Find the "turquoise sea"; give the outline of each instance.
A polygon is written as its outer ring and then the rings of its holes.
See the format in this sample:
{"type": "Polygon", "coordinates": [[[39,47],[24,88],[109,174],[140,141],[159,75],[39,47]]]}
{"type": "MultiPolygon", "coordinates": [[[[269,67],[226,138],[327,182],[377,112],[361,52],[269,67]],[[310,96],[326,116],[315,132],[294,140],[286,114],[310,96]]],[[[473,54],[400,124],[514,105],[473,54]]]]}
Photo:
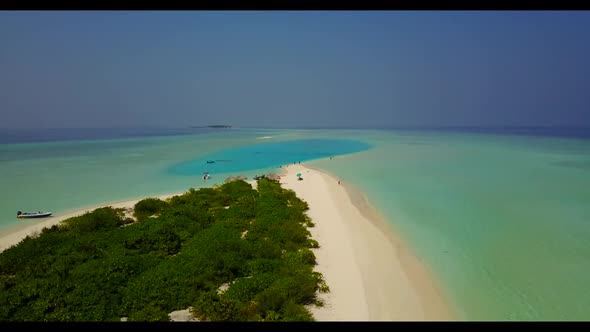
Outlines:
{"type": "Polygon", "coordinates": [[[554,131],[508,132],[458,129],[454,130],[372,130],[338,129],[292,130],[248,129],[137,131],[132,136],[129,131],[95,132],[90,135],[81,130],[67,134],[56,132],[34,135],[0,134],[0,231],[31,220],[16,221],[16,211],[43,210],[57,214],[99,204],[181,191],[222,182],[227,176],[243,174],[249,177],[266,172],[280,172],[279,165],[300,162],[328,171],[362,191],[436,278],[460,320],[590,320],[590,290],[587,286],[590,271],[590,137],[584,135],[562,135],[554,131]],[[201,178],[204,171],[213,176],[207,182],[201,178]],[[273,139],[256,139],[270,135],[273,139]]]}

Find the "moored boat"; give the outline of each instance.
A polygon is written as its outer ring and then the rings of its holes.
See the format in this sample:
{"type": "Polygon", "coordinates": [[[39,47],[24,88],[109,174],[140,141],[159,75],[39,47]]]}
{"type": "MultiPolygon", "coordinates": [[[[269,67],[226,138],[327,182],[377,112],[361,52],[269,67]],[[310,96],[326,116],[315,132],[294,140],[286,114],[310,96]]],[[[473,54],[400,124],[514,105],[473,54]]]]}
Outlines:
{"type": "Polygon", "coordinates": [[[40,212],[42,211],[36,212],[24,212],[18,211],[17,214],[17,218],[42,218],[51,216],[53,214],[50,212],[40,212]]]}

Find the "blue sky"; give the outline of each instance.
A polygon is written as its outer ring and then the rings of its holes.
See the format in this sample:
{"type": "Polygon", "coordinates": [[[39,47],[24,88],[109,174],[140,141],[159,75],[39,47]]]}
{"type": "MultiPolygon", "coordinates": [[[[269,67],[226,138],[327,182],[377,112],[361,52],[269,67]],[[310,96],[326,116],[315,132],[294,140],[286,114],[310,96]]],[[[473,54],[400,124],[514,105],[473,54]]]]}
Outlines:
{"type": "Polygon", "coordinates": [[[420,11],[416,12],[396,11],[275,11],[97,12],[32,12],[0,12],[0,127],[118,127],[133,126],[168,127],[224,123],[247,127],[355,127],[509,125],[590,125],[590,12],[511,11],[420,11]]]}

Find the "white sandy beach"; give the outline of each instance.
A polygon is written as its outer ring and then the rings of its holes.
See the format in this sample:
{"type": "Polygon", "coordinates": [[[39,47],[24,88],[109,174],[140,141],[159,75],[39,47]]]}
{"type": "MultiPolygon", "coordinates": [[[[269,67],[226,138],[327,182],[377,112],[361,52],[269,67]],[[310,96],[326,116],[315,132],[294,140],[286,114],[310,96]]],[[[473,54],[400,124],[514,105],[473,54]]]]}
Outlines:
{"type": "MultiPolygon", "coordinates": [[[[308,202],[310,208],[308,214],[316,226],[310,229],[313,238],[319,242],[320,248],[314,250],[317,260],[316,270],[323,274],[330,289],[329,293],[319,295],[326,302],[324,307],[309,307],[317,321],[342,321],[451,320],[452,316],[439,291],[426,271],[393,234],[384,229],[370,209],[366,207],[345,188],[345,184],[339,184],[337,179],[330,175],[298,164],[284,167],[281,182],[284,188],[295,190],[298,197],[308,202]],[[297,181],[296,173],[302,173],[303,181],[297,181]]],[[[97,206],[53,217],[44,221],[0,235],[0,251],[16,244],[28,235],[33,235],[41,231],[43,227],[50,227],[66,219],[94,210],[97,206]]],[[[107,204],[116,208],[132,208],[140,199],[107,204]]],[[[157,197],[164,199],[183,193],[175,193],[157,197]]]]}
{"type": "Polygon", "coordinates": [[[345,188],[337,179],[323,172],[297,164],[284,167],[285,171],[281,180],[283,187],[294,190],[298,197],[308,202],[310,208],[308,214],[316,226],[310,229],[313,238],[319,242],[320,248],[314,249],[318,264],[316,270],[323,274],[331,291],[321,295],[327,305],[323,308],[311,308],[315,318],[320,321],[398,321],[451,320],[452,316],[440,293],[425,270],[420,265],[416,258],[412,256],[392,234],[386,234],[377,224],[378,220],[369,220],[372,211],[360,211],[345,188]],[[297,180],[296,173],[301,173],[303,180],[297,180]]]}

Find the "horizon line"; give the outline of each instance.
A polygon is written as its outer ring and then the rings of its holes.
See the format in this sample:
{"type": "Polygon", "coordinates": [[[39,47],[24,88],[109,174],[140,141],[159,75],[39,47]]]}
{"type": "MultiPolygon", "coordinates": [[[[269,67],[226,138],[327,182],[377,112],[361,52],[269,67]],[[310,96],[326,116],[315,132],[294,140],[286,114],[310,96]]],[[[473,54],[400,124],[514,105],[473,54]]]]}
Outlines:
{"type": "Polygon", "coordinates": [[[547,128],[590,129],[590,124],[578,125],[580,124],[571,124],[569,125],[407,125],[385,126],[293,126],[242,126],[232,125],[228,128],[212,128],[207,125],[203,126],[192,125],[190,126],[154,126],[150,125],[142,126],[78,126],[56,127],[0,127],[0,130],[37,130],[41,129],[54,130],[83,129],[189,129],[221,129],[225,130],[238,129],[496,129],[500,128],[505,129],[526,129],[547,128]]]}

